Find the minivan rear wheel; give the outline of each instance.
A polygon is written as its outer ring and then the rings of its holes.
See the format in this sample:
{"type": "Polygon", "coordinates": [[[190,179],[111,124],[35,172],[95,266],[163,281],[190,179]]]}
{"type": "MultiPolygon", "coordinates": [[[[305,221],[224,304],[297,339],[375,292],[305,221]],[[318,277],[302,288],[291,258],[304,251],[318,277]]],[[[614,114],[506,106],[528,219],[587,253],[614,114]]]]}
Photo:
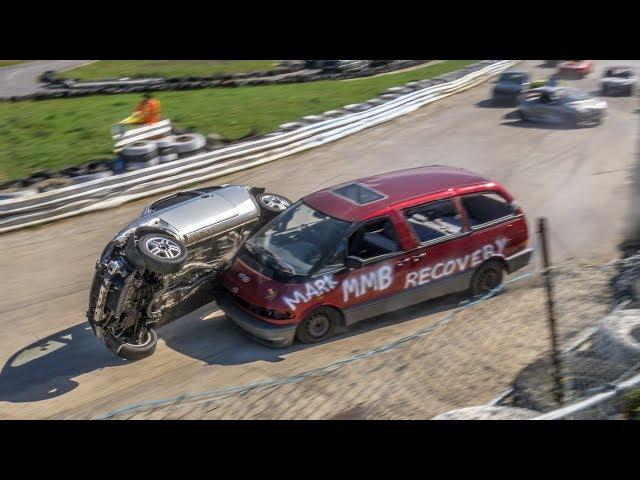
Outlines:
{"type": "Polygon", "coordinates": [[[297,339],[303,343],[318,343],[332,336],[336,327],[338,318],[338,314],[334,309],[327,307],[321,307],[314,310],[307,315],[297,328],[296,335],[297,339]]]}
{"type": "Polygon", "coordinates": [[[479,267],[472,279],[470,287],[470,292],[472,296],[478,296],[486,294],[502,284],[504,273],[504,268],[501,262],[494,260],[489,260],[479,267]]]}

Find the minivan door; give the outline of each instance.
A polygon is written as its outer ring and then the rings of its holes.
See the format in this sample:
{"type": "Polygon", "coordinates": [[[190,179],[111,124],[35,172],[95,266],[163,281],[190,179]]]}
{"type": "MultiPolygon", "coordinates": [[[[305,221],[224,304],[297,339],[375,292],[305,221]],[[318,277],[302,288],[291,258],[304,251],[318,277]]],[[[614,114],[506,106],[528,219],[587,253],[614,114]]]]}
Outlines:
{"type": "Polygon", "coordinates": [[[339,248],[343,250],[343,260],[334,260],[340,256],[340,252],[317,273],[323,273],[335,266],[336,262],[342,261],[344,266],[332,277],[340,284],[332,300],[344,313],[346,325],[350,325],[360,320],[381,314],[395,309],[394,305],[388,306],[395,295],[403,288],[405,272],[412,255],[404,249],[394,221],[390,216],[383,216],[362,223],[339,248]]]}
{"type": "Polygon", "coordinates": [[[468,234],[459,205],[455,197],[414,206],[404,210],[403,216],[420,246],[412,252],[411,259],[406,272],[402,295],[404,306],[417,303],[451,293],[464,290],[469,286],[469,260],[465,241],[468,234]]]}

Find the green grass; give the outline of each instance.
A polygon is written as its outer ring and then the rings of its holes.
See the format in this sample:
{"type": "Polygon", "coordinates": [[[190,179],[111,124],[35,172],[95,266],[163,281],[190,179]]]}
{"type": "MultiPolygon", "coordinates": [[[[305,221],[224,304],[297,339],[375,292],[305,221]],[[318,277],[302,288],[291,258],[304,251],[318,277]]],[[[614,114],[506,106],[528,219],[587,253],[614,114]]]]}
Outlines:
{"type": "Polygon", "coordinates": [[[10,66],[26,62],[26,60],[0,60],[0,67],[3,67],[10,66]]]}
{"type": "Polygon", "coordinates": [[[126,77],[133,78],[161,76],[166,77],[191,76],[209,76],[219,74],[228,74],[270,70],[277,64],[272,60],[102,60],[61,72],[56,76],[60,78],[69,78],[85,80],[96,80],[110,78],[119,78],[126,77]]]}
{"type": "MultiPolygon", "coordinates": [[[[261,133],[268,133],[284,123],[294,121],[304,116],[318,113],[371,99],[390,87],[439,75],[462,68],[477,61],[473,60],[451,60],[400,73],[345,81],[322,81],[305,83],[168,92],[158,92],[157,97],[162,102],[163,117],[171,119],[174,124],[184,128],[192,128],[206,135],[214,132],[230,139],[239,138],[255,128],[261,133]]],[[[58,169],[106,157],[112,157],[113,143],[110,130],[111,125],[127,117],[140,99],[139,95],[128,94],[113,96],[95,96],[34,102],[0,103],[0,178],[3,171],[7,179],[21,178],[41,169],[58,169]]]]}
{"type": "Polygon", "coordinates": [[[626,402],[626,410],[629,418],[633,420],[640,420],[640,387],[628,393],[625,397],[626,402]]]}

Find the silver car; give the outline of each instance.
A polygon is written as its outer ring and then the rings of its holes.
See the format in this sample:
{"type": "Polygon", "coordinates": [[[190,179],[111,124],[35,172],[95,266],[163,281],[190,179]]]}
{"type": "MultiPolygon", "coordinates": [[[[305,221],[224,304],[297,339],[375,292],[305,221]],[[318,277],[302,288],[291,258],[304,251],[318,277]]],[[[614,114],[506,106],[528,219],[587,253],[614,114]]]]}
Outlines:
{"type": "Polygon", "coordinates": [[[603,95],[625,95],[632,96],[638,79],[633,68],[626,66],[617,66],[606,70],[601,81],[601,90],[603,95]]]}
{"type": "Polygon", "coordinates": [[[290,206],[291,202],[281,195],[266,193],[264,189],[237,185],[223,185],[180,192],[167,196],[147,206],[140,216],[115,235],[105,248],[96,264],[87,313],[87,318],[95,334],[104,340],[106,346],[120,357],[131,360],[143,358],[154,353],[157,341],[156,328],[180,317],[213,300],[213,289],[217,275],[232,258],[245,240],[275,216],[290,206]]]}
{"type": "Polygon", "coordinates": [[[535,95],[525,99],[519,104],[518,111],[521,120],[548,123],[564,123],[574,126],[589,124],[600,124],[606,116],[607,110],[607,103],[579,90],[565,87],[543,87],[529,91],[535,95]]]}

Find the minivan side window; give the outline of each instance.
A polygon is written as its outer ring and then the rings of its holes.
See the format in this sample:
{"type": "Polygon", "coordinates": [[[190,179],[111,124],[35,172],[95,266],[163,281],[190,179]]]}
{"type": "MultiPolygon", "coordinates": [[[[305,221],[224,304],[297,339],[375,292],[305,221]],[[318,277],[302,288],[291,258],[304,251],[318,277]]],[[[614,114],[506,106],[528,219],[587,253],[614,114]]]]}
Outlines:
{"type": "Polygon", "coordinates": [[[443,200],[411,208],[404,211],[404,215],[408,223],[421,243],[425,243],[451,236],[456,235],[463,231],[463,221],[453,201],[449,200],[443,200]]]}
{"type": "Polygon", "coordinates": [[[349,255],[360,257],[365,260],[401,251],[395,227],[389,218],[383,218],[365,224],[353,233],[349,239],[349,255]]]}
{"type": "Polygon", "coordinates": [[[466,196],[462,198],[462,203],[468,215],[471,228],[490,223],[511,216],[515,213],[512,205],[506,201],[503,197],[496,193],[484,193],[480,194],[466,196]]]}

